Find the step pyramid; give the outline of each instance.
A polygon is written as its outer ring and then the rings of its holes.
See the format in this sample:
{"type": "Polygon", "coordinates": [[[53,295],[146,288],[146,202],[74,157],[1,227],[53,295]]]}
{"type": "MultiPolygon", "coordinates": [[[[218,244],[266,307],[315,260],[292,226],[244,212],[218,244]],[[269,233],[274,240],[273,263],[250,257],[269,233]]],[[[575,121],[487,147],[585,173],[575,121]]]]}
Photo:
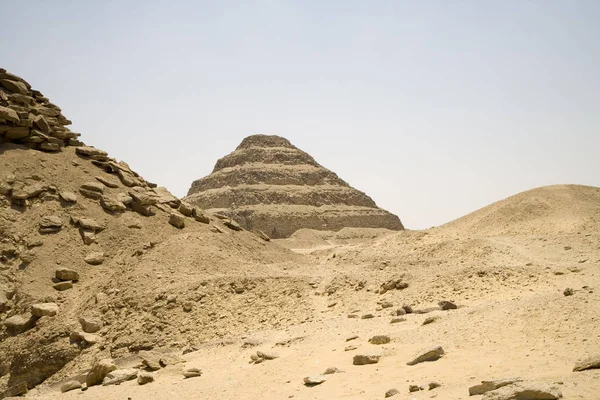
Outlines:
{"type": "Polygon", "coordinates": [[[259,230],[274,238],[284,238],[303,228],[336,231],[346,227],[385,228],[393,230],[405,229],[398,217],[378,207],[372,199],[364,193],[352,187],[331,171],[318,164],[313,157],[293,145],[285,138],[274,135],[253,135],[245,138],[233,152],[218,160],[211,174],[193,182],[184,200],[212,212],[227,215],[249,230],[259,230]]]}

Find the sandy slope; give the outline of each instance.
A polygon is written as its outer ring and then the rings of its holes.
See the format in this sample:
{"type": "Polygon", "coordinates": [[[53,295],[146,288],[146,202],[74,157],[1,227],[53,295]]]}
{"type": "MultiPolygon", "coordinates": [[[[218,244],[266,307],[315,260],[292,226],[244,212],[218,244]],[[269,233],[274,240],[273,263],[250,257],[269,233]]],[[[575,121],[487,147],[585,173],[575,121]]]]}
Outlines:
{"type": "Polygon", "coordinates": [[[600,399],[600,370],[572,372],[575,361],[600,351],[600,228],[597,217],[599,203],[597,187],[559,186],[539,189],[515,196],[439,228],[426,231],[398,233],[363,243],[344,244],[315,251],[291,264],[271,264],[270,271],[298,277],[298,299],[280,308],[281,313],[294,304],[310,312],[310,317],[290,321],[276,329],[252,329],[246,333],[228,335],[199,345],[199,350],[182,356],[187,363],[169,366],[157,372],[155,382],[142,387],[131,381],[115,387],[93,387],[86,391],[60,394],[50,385],[30,393],[45,398],[119,398],[148,399],[194,398],[255,399],[264,397],[278,399],[382,398],[389,388],[400,389],[399,399],[468,399],[468,388],[482,380],[514,376],[559,385],[566,399],[600,399]],[[459,306],[458,310],[405,315],[406,321],[390,325],[390,312],[405,303],[417,308],[432,306],[441,300],[454,300],[459,306]],[[410,366],[405,365],[415,352],[430,345],[441,345],[447,353],[441,360],[410,366]],[[304,386],[302,380],[306,376],[321,373],[328,367],[338,367],[346,372],[331,375],[325,383],[311,388],[304,386]],[[383,356],[377,365],[352,366],[353,354],[382,350],[383,356]],[[247,363],[256,349],[273,349],[281,358],[256,365],[247,363]],[[378,293],[381,284],[389,279],[400,277],[409,284],[409,288],[378,293]],[[202,377],[184,380],[180,372],[187,367],[200,367],[204,372],[202,377]],[[440,383],[442,387],[408,394],[409,384],[426,385],[432,381],[440,383]],[[393,340],[388,344],[377,346],[367,342],[374,334],[389,334],[393,340]],[[255,348],[243,348],[244,337],[258,338],[263,344],[255,348]],[[540,200],[526,211],[518,208],[532,198],[540,200]],[[347,318],[349,314],[359,315],[373,313],[374,319],[347,318]],[[423,321],[429,316],[440,316],[434,323],[423,326],[423,321]],[[563,296],[563,290],[568,287],[574,289],[573,296],[563,296]],[[394,307],[381,309],[383,300],[392,303],[394,307]],[[357,346],[357,350],[343,351],[350,343],[357,346]],[[359,335],[357,340],[345,342],[350,335],[359,335]]]}

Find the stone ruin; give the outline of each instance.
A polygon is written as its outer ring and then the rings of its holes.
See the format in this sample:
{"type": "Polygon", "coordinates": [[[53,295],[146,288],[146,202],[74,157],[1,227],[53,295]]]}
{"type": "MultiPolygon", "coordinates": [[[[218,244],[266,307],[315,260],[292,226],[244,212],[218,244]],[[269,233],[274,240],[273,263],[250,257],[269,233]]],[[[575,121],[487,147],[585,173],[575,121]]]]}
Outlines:
{"type": "Polygon", "coordinates": [[[254,135],[245,138],[235,151],[218,160],[211,174],[193,182],[184,200],[214,213],[223,214],[234,219],[245,229],[264,232],[272,238],[285,238],[302,228],[336,231],[346,227],[381,228],[400,230],[405,229],[398,217],[378,207],[368,195],[353,188],[331,171],[318,164],[310,155],[294,146],[285,138],[273,135],[254,135]]]}
{"type": "Polygon", "coordinates": [[[83,145],[77,140],[79,134],[70,131],[66,126],[72,122],[63,116],[60,108],[52,103],[40,92],[31,88],[30,84],[23,79],[0,68],[0,143],[7,142],[13,142],[22,144],[30,148],[50,152],[55,152],[68,145],[78,146],[83,145]]]}

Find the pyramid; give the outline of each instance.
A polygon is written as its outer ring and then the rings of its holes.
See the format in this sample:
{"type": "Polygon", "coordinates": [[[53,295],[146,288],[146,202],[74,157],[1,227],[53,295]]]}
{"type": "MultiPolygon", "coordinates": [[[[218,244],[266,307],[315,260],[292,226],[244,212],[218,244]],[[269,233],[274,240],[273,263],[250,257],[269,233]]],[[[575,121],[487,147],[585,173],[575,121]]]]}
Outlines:
{"type": "Polygon", "coordinates": [[[334,173],[320,165],[310,155],[294,146],[285,138],[273,135],[253,135],[245,138],[235,151],[218,160],[211,174],[193,182],[185,200],[207,210],[227,215],[249,230],[260,230],[272,238],[284,238],[303,228],[336,231],[346,227],[404,229],[398,217],[378,207],[368,195],[353,188],[334,173]]]}

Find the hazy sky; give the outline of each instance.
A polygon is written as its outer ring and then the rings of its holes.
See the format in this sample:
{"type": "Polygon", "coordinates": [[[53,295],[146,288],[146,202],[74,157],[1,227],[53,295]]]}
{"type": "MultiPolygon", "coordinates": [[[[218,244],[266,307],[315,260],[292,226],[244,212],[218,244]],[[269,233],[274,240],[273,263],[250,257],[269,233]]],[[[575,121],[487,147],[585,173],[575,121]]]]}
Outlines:
{"type": "Polygon", "coordinates": [[[192,181],[210,173],[216,160],[233,150],[246,135],[264,133],[283,135],[352,185],[368,194],[382,207],[399,215],[408,228],[423,228],[441,224],[500,199],[537,186],[562,183],[600,185],[600,0],[524,1],[230,1],[0,1],[0,66],[23,77],[60,107],[86,143],[108,151],[111,156],[126,161],[147,179],[167,187],[178,196],[185,195],[192,181]]]}

